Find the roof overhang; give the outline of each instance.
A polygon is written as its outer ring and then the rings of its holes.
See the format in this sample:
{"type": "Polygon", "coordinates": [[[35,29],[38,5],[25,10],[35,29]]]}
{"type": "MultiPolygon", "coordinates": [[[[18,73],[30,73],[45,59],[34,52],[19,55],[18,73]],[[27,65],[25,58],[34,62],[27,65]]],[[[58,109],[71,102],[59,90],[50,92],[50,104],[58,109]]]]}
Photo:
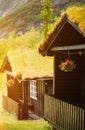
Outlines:
{"type": "Polygon", "coordinates": [[[50,36],[51,37],[47,39],[49,44],[47,46],[45,45],[46,46],[42,52],[41,52],[43,56],[53,56],[55,51],[64,50],[64,51],[69,49],[70,50],[85,49],[85,37],[84,33],[80,30],[77,24],[72,22],[68,17],[64,17],[64,18],[60,24],[50,36]]]}
{"type": "Polygon", "coordinates": [[[6,75],[14,76],[13,72],[6,70],[4,70],[4,73],[8,74],[6,75]]]}
{"type": "Polygon", "coordinates": [[[83,45],[76,45],[68,46],[58,47],[54,47],[49,50],[51,51],[59,51],[63,50],[61,51],[72,50],[80,50],[85,49],[85,44],[83,45]]]}
{"type": "Polygon", "coordinates": [[[6,70],[7,70],[11,71],[12,69],[12,67],[10,63],[7,55],[6,55],[0,68],[0,72],[2,73],[6,70]]]}

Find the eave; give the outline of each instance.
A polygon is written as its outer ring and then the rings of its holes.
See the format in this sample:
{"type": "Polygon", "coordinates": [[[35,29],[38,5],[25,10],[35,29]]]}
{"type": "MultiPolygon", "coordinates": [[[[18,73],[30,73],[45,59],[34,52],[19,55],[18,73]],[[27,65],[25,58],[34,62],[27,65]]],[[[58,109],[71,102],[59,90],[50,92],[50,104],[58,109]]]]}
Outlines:
{"type": "Polygon", "coordinates": [[[63,50],[61,51],[72,50],[78,50],[85,49],[85,45],[71,45],[73,46],[68,46],[58,47],[54,47],[49,50],[52,51],[60,51],[63,50]]]}
{"type": "Polygon", "coordinates": [[[4,74],[5,73],[10,76],[14,76],[13,72],[6,70],[4,70],[4,74]]]}
{"type": "Polygon", "coordinates": [[[54,53],[53,52],[57,50],[66,50],[71,49],[69,50],[80,49],[85,49],[85,35],[83,31],[81,31],[78,25],[78,24],[75,23],[70,20],[66,14],[60,23],[56,28],[50,35],[51,36],[47,38],[43,44],[44,47],[42,48],[40,53],[44,56],[53,56],[54,53]],[[69,32],[66,32],[66,28],[67,30],[69,32]]]}
{"type": "Polygon", "coordinates": [[[8,56],[6,55],[2,64],[0,68],[0,72],[2,73],[6,70],[7,70],[11,71],[12,69],[10,62],[9,64],[8,56]]]}

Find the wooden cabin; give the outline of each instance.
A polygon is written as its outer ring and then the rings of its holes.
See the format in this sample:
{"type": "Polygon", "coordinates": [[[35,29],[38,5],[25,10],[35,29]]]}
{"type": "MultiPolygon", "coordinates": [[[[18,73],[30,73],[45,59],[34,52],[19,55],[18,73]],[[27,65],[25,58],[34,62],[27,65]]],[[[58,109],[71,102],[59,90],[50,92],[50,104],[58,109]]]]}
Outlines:
{"type": "MultiPolygon", "coordinates": [[[[30,57],[27,58],[29,59],[26,59],[27,69],[26,68],[26,67],[21,70],[18,69],[20,69],[19,62],[21,66],[21,64],[19,60],[20,59],[20,55],[18,60],[17,62],[18,55],[15,63],[15,57],[16,53],[14,51],[14,55],[7,55],[4,59],[3,63],[1,67],[0,72],[4,72],[6,74],[7,80],[7,96],[3,95],[3,100],[2,105],[3,103],[3,108],[7,110],[10,113],[15,113],[19,120],[20,119],[26,119],[30,118],[34,119],[38,119],[42,117],[43,117],[44,109],[44,93],[51,94],[52,94],[53,90],[53,78],[52,73],[49,73],[49,76],[45,70],[45,72],[38,70],[34,68],[35,65],[34,64],[35,62],[36,61],[32,61],[34,62],[30,61],[30,65],[32,63],[32,64],[31,69],[28,63],[27,65],[27,61],[29,61],[30,57]],[[37,74],[37,71],[39,71],[39,74],[37,74]],[[16,69],[17,67],[17,71],[16,69]],[[23,71],[24,69],[24,73],[23,71]],[[28,74],[29,72],[29,76],[28,74]]],[[[36,55],[36,51],[35,53],[34,50],[32,54],[36,55]]],[[[35,59],[37,58],[38,61],[38,58],[43,57],[39,56],[41,57],[35,57],[35,59]]],[[[43,64],[43,70],[45,66],[43,64]]],[[[52,69],[51,68],[49,72],[51,72],[52,69]]],[[[39,66],[38,68],[40,69],[39,66]]],[[[42,64],[41,62],[40,64],[42,64]]],[[[52,59],[51,60],[52,62],[52,59]]],[[[25,60],[24,61],[25,63],[25,60]]],[[[43,63],[43,60],[42,61],[43,63]]],[[[23,64],[22,65],[23,67],[23,64]]]]}
{"type": "Polygon", "coordinates": [[[60,21],[56,23],[55,27],[53,30],[44,41],[40,44],[39,48],[39,52],[44,56],[50,56],[54,57],[54,70],[53,87],[54,93],[51,97],[47,94],[45,94],[44,107],[44,118],[49,121],[49,122],[53,127],[54,129],[63,130],[85,130],[85,9],[80,7],[72,7],[68,9],[67,9],[65,13],[65,14],[60,17],[60,21]],[[69,60],[69,64],[73,66],[76,64],[75,68],[66,70],[67,65],[66,61],[69,60]],[[71,64],[72,62],[73,60],[73,64],[71,64]]]}
{"type": "Polygon", "coordinates": [[[44,111],[44,94],[47,93],[49,95],[53,93],[53,78],[51,77],[44,77],[40,78],[28,79],[27,78],[23,80],[22,81],[21,89],[22,95],[21,93],[22,97],[19,99],[20,105],[20,117],[18,118],[23,119],[23,118],[22,116],[24,115],[21,113],[25,111],[25,113],[27,108],[28,113],[27,116],[28,114],[28,118],[37,119],[39,119],[43,117],[44,111]],[[25,109],[21,107],[23,107],[23,102],[26,107],[26,109],[24,110],[25,109]]]}

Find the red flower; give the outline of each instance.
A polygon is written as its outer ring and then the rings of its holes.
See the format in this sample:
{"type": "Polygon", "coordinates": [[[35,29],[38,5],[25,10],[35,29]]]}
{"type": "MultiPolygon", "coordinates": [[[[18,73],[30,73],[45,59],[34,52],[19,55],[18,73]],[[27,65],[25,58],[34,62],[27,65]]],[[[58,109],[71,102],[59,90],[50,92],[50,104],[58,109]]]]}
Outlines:
{"type": "Polygon", "coordinates": [[[76,68],[76,65],[73,60],[67,59],[66,58],[65,62],[60,62],[62,63],[58,65],[58,68],[63,71],[67,72],[71,72],[72,70],[76,68]]]}
{"type": "Polygon", "coordinates": [[[68,58],[65,63],[66,66],[69,66],[70,62],[70,60],[68,58]]]}
{"type": "Polygon", "coordinates": [[[63,66],[59,65],[58,64],[58,68],[61,68],[63,66]]]}

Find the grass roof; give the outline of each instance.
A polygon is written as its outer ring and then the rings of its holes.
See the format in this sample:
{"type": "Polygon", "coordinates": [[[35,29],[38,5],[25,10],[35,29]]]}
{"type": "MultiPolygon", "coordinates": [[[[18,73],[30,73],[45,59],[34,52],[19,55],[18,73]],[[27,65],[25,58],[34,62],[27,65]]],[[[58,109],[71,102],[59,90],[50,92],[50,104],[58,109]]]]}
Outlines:
{"type": "Polygon", "coordinates": [[[40,44],[38,49],[41,54],[46,50],[50,43],[53,36],[58,28],[61,24],[64,18],[66,17],[72,22],[77,25],[77,26],[81,32],[85,35],[85,5],[81,6],[83,7],[79,7],[75,6],[67,8],[67,10],[57,19],[56,23],[54,23],[53,31],[52,29],[51,32],[50,31],[47,37],[48,38],[43,39],[40,44]]]}
{"type": "Polygon", "coordinates": [[[43,58],[38,52],[37,50],[29,50],[24,48],[20,49],[22,48],[15,50],[16,51],[11,51],[8,53],[8,57],[11,65],[12,67],[12,69],[15,75],[18,73],[20,73],[24,76],[23,77],[33,78],[38,77],[52,77],[53,75],[53,59],[51,56],[50,58],[48,57],[43,58]]]}

